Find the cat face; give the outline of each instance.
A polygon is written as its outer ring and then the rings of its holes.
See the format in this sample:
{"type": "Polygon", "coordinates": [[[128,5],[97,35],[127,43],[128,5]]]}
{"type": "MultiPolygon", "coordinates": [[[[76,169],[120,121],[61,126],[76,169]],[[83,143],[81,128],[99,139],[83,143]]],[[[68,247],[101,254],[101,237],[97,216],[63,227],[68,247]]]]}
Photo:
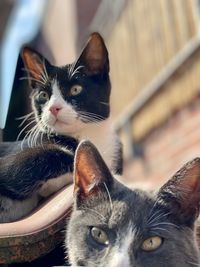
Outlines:
{"type": "Polygon", "coordinates": [[[95,123],[104,120],[109,116],[110,108],[109,103],[110,91],[109,66],[108,53],[102,38],[98,33],[93,33],[90,38],[87,44],[78,60],[72,64],[67,65],[63,67],[57,67],[52,65],[42,56],[36,52],[28,48],[24,48],[22,51],[22,55],[29,77],[29,83],[33,90],[31,98],[34,112],[40,130],[48,132],[55,132],[61,134],[71,134],[76,132],[83,128],[89,123],[95,123]]]}
{"type": "Polygon", "coordinates": [[[195,239],[194,223],[199,213],[200,189],[200,159],[198,158],[188,163],[167,182],[160,190],[157,195],[153,196],[141,191],[129,189],[115,180],[112,176],[95,147],[90,143],[85,141],[79,145],[75,159],[75,185],[74,192],[75,198],[74,209],[68,227],[66,241],[70,262],[72,266],[103,267],[172,267],[190,267],[199,266],[200,262],[198,249],[195,239]]]}

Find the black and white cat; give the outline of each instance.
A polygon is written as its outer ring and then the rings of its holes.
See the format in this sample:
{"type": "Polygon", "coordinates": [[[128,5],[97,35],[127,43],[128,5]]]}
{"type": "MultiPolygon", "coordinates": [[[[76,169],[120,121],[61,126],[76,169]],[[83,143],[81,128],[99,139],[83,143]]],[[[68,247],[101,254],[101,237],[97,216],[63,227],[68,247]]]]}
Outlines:
{"type": "Polygon", "coordinates": [[[34,129],[35,134],[31,133],[32,145],[37,137],[37,131],[51,135],[58,135],[71,137],[78,141],[87,139],[96,145],[110,169],[115,172],[119,172],[119,167],[120,147],[118,138],[112,128],[112,124],[110,116],[110,99],[111,85],[109,75],[109,61],[107,49],[101,36],[97,33],[93,33],[77,61],[72,64],[61,67],[52,66],[44,57],[33,51],[27,48],[23,48],[22,56],[28,72],[30,84],[33,89],[32,98],[32,104],[37,124],[34,129]]]}
{"type": "Polygon", "coordinates": [[[27,214],[36,206],[41,196],[45,197],[61,188],[66,184],[72,181],[73,162],[74,152],[80,140],[85,139],[91,140],[98,148],[102,156],[113,173],[121,173],[122,169],[122,164],[121,147],[117,137],[112,128],[110,116],[110,103],[109,103],[111,87],[109,75],[109,62],[107,49],[101,36],[97,33],[93,33],[77,61],[63,67],[57,67],[50,64],[43,56],[28,48],[22,49],[22,56],[28,75],[29,84],[32,89],[32,94],[31,96],[33,111],[27,118],[31,119],[32,114],[34,119],[25,126],[24,130],[33,125],[32,129],[27,132],[23,141],[0,144],[0,222],[12,221],[18,219],[27,214]]]}
{"type": "Polygon", "coordinates": [[[151,195],[139,190],[131,190],[114,179],[111,173],[95,147],[90,142],[86,141],[80,144],[77,150],[75,158],[74,185],[74,206],[68,226],[66,241],[67,252],[71,266],[105,267],[189,267],[200,266],[200,256],[195,236],[195,222],[199,214],[200,192],[200,157],[189,162],[178,171],[159,191],[156,195],[151,195]]]}

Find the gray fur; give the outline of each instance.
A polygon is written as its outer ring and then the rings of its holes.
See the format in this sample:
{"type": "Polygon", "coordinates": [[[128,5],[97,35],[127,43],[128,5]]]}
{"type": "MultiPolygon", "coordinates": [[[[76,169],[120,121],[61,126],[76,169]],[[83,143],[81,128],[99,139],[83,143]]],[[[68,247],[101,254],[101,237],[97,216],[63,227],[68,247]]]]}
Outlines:
{"type": "MultiPolygon", "coordinates": [[[[161,189],[159,193],[154,195],[138,190],[132,190],[113,179],[113,185],[107,184],[111,198],[111,202],[104,183],[99,183],[97,192],[78,201],[79,193],[76,193],[74,207],[68,226],[66,238],[66,246],[71,266],[104,267],[189,267],[200,266],[200,260],[198,247],[195,237],[194,216],[191,215],[190,223],[182,218],[184,212],[180,212],[181,216],[175,209],[175,204],[168,199],[162,198],[162,192],[168,185],[168,192],[170,192],[170,187],[172,184],[174,189],[173,179],[161,189]],[[110,245],[106,246],[101,246],[92,239],[89,228],[95,226],[105,230],[109,238],[110,245]],[[144,240],[153,236],[158,236],[163,238],[163,243],[157,250],[150,252],[142,251],[141,245],[144,240]]],[[[197,163],[200,164],[200,159],[197,163]]],[[[104,176],[103,180],[106,180],[104,176]]]]}
{"type": "Polygon", "coordinates": [[[38,203],[39,197],[37,194],[34,194],[28,198],[24,200],[17,200],[15,199],[13,200],[10,198],[2,196],[0,196],[0,222],[3,223],[19,220],[20,219],[29,213],[36,207],[38,203]]]}

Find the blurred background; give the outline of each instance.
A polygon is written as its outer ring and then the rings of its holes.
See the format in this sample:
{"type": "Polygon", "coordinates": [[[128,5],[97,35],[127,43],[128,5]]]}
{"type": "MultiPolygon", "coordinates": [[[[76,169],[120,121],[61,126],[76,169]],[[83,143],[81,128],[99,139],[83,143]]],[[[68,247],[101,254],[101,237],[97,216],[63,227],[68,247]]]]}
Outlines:
{"type": "MultiPolygon", "coordinates": [[[[1,78],[0,97],[0,117],[5,117],[8,108],[3,106],[12,93],[5,127],[1,134],[3,140],[15,140],[18,133],[17,127],[19,123],[15,118],[27,113],[30,105],[28,100],[29,90],[26,82],[18,79],[24,75],[22,70],[23,64],[18,56],[21,46],[27,43],[46,56],[51,63],[59,65],[70,63],[77,58],[90,33],[94,31],[100,32],[105,39],[109,51],[111,70],[112,92],[111,100],[112,114],[116,128],[124,145],[125,170],[124,181],[129,184],[142,184],[149,188],[155,188],[159,186],[185,162],[199,155],[200,135],[200,0],[94,0],[51,0],[47,1],[39,0],[1,0],[0,5],[1,78]],[[19,13],[21,20],[16,30],[17,34],[13,33],[19,13]],[[5,57],[7,50],[8,58],[5,57]],[[5,67],[7,71],[5,75],[5,67]]],[[[2,126],[6,119],[2,119],[2,126]]]]}

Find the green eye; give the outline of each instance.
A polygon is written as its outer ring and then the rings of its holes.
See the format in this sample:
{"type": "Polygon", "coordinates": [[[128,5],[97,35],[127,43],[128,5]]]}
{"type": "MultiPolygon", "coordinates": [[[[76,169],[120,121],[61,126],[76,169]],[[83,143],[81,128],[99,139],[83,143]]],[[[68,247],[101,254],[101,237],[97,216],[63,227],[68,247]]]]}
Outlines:
{"type": "Polygon", "coordinates": [[[97,242],[102,245],[109,245],[109,240],[107,235],[106,232],[101,229],[96,227],[92,227],[91,230],[91,235],[93,239],[97,242]]]}
{"type": "Polygon", "coordinates": [[[81,93],[83,89],[84,88],[80,85],[73,85],[70,90],[70,94],[71,96],[75,96],[81,93]]]}
{"type": "Polygon", "coordinates": [[[163,241],[163,239],[161,237],[157,236],[153,237],[151,237],[145,240],[144,241],[142,244],[141,248],[143,248],[141,249],[148,252],[153,251],[157,249],[162,245],[163,241]]]}
{"type": "Polygon", "coordinates": [[[49,96],[47,92],[43,91],[41,91],[38,96],[38,99],[39,101],[44,103],[49,100],[49,96]]]}

